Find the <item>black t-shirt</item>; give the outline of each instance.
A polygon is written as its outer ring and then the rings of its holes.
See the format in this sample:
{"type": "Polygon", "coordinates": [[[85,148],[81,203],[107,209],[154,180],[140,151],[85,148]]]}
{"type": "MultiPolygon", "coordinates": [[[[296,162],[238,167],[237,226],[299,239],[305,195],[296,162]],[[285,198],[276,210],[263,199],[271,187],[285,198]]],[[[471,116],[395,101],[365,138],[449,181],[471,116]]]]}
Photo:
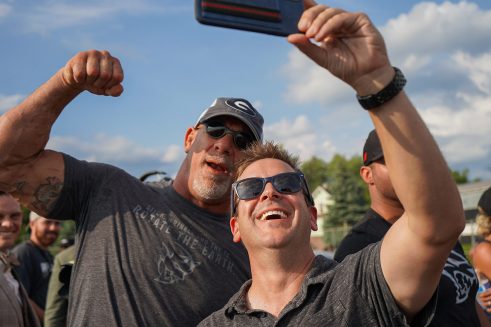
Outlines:
{"type": "Polygon", "coordinates": [[[20,261],[20,265],[14,268],[30,299],[34,301],[40,308],[44,310],[46,302],[48,287],[53,265],[53,256],[47,251],[40,248],[31,242],[27,241],[15,247],[13,251],[20,261]]]}
{"type": "MultiPolygon", "coordinates": [[[[475,300],[478,287],[478,282],[477,275],[465,256],[461,245],[458,241],[450,254],[444,267],[438,288],[438,301],[434,318],[430,326],[437,327],[461,326],[465,327],[480,326],[475,307],[475,300]]],[[[359,251],[368,245],[379,241],[385,236],[391,225],[372,209],[369,209],[362,221],[353,227],[349,234],[343,239],[336,251],[334,259],[339,262],[343,261],[346,256],[359,251]]]]}

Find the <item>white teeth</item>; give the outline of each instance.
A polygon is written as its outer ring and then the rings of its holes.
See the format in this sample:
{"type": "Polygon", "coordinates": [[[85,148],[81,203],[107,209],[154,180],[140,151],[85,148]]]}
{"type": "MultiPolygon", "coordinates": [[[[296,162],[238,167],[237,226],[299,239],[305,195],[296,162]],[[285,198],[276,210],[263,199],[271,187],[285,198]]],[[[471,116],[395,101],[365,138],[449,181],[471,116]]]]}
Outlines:
{"type": "Polygon", "coordinates": [[[274,215],[278,215],[283,218],[286,218],[287,216],[284,212],[277,210],[271,210],[273,211],[268,211],[262,214],[262,216],[258,219],[261,220],[265,220],[270,216],[274,215]]]}

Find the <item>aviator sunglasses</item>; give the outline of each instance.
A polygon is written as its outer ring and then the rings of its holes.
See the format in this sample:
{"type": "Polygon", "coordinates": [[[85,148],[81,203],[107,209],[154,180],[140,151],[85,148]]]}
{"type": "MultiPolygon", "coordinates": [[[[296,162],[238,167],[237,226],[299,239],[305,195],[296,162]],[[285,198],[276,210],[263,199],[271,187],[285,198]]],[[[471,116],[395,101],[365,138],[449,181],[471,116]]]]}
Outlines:
{"type": "Polygon", "coordinates": [[[223,137],[227,134],[233,135],[233,141],[237,148],[241,150],[245,150],[249,145],[255,141],[255,139],[250,133],[233,131],[225,126],[220,122],[206,122],[202,124],[206,127],[206,131],[209,136],[215,139],[219,139],[223,137]]]}
{"type": "Polygon", "coordinates": [[[249,178],[238,181],[232,184],[231,201],[232,215],[235,214],[236,206],[234,199],[234,192],[240,200],[247,200],[255,198],[262,194],[268,181],[272,184],[276,191],[283,194],[293,194],[302,190],[308,204],[312,206],[315,204],[309,190],[303,174],[299,172],[287,172],[264,178],[258,177],[249,178]]]}

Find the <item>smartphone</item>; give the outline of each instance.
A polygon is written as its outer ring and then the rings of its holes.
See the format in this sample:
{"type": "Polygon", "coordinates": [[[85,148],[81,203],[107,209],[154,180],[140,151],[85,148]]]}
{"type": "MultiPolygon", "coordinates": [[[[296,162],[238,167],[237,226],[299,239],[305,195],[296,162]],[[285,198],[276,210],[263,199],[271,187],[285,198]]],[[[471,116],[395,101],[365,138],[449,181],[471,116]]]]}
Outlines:
{"type": "Polygon", "coordinates": [[[263,33],[280,36],[285,36],[299,32],[297,26],[299,20],[304,10],[303,0],[195,0],[195,14],[198,21],[203,24],[223,27],[263,33]]]}

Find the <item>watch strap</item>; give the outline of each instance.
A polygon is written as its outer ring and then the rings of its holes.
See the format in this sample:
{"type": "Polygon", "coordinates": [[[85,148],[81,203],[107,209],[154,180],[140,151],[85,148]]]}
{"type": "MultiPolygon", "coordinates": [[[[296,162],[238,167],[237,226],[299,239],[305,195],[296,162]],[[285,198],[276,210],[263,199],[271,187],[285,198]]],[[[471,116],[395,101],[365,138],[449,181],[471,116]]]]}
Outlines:
{"type": "Polygon", "coordinates": [[[361,96],[357,95],[357,99],[360,104],[364,109],[369,110],[378,107],[387,102],[397,95],[404,87],[406,83],[406,79],[400,69],[393,67],[395,72],[394,77],[389,84],[376,94],[361,96]]]}

